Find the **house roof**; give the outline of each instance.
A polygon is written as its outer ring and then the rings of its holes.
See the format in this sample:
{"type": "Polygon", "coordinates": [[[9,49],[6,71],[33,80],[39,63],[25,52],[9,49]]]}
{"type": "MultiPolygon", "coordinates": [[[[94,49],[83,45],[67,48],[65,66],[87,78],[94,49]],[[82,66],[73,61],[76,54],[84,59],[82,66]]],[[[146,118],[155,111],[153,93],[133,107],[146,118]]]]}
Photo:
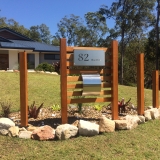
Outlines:
{"type": "Polygon", "coordinates": [[[47,44],[34,41],[33,40],[28,38],[29,37],[23,36],[23,35],[8,28],[1,28],[0,31],[0,48],[11,49],[17,49],[32,50],[36,52],[58,52],[60,51],[60,47],[59,46],[55,46],[47,44]]]}

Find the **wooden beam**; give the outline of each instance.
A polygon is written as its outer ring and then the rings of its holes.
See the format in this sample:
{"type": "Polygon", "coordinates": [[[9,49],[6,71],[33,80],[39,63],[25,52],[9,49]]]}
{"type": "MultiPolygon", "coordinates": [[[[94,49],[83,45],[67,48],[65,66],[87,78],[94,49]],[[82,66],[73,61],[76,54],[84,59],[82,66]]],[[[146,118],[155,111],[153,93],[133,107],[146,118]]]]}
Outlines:
{"type": "Polygon", "coordinates": [[[152,87],[153,85],[152,90],[152,95],[153,107],[155,108],[159,108],[159,72],[160,71],[157,70],[153,71],[152,78],[152,87]]]}
{"type": "Polygon", "coordinates": [[[27,82],[28,84],[27,75],[27,53],[25,52],[20,52],[19,56],[20,54],[20,106],[21,122],[21,126],[25,127],[28,126],[28,91],[27,82]]]}
{"type": "Polygon", "coordinates": [[[66,40],[67,39],[63,38],[61,39],[60,40],[60,73],[61,77],[60,75],[61,89],[61,118],[62,124],[64,124],[68,122],[67,111],[67,72],[66,74],[67,70],[66,57],[66,40]]]}
{"type": "Polygon", "coordinates": [[[138,109],[137,107],[138,111],[138,115],[143,115],[144,113],[144,54],[142,53],[143,54],[138,54],[137,57],[137,103],[138,109]]]}
{"type": "Polygon", "coordinates": [[[113,40],[111,45],[112,51],[112,61],[113,59],[112,67],[113,71],[112,72],[112,98],[113,96],[112,101],[112,118],[113,120],[117,120],[118,118],[118,42],[114,40],[114,42],[113,40]]]}

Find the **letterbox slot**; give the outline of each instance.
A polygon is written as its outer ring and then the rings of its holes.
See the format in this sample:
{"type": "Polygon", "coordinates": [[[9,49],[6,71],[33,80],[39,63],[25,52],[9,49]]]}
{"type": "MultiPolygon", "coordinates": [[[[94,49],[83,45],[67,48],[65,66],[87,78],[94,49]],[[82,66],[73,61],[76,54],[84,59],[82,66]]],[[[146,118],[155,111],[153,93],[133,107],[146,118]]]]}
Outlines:
{"type": "Polygon", "coordinates": [[[100,95],[101,87],[101,81],[100,74],[95,72],[91,73],[92,72],[88,73],[83,73],[82,71],[81,76],[82,74],[83,85],[83,89],[82,96],[95,96],[100,95]]]}

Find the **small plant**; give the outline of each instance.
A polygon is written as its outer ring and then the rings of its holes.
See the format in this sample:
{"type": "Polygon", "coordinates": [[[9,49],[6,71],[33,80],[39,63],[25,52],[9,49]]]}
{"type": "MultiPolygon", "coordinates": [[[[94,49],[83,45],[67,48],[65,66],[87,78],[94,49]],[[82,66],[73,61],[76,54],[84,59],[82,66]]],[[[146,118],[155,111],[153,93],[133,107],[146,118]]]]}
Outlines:
{"type": "Polygon", "coordinates": [[[78,107],[77,105],[78,109],[78,112],[81,113],[82,113],[82,103],[78,103],[78,107]]]}
{"type": "Polygon", "coordinates": [[[96,104],[98,105],[94,105],[94,109],[100,111],[102,110],[103,106],[96,104]]]}
{"type": "Polygon", "coordinates": [[[42,108],[43,104],[43,103],[37,108],[35,105],[35,101],[33,101],[33,105],[32,103],[30,107],[28,105],[28,114],[30,118],[32,118],[36,119],[37,118],[41,108],[42,108]]]}
{"type": "Polygon", "coordinates": [[[10,113],[11,103],[7,102],[2,102],[0,103],[2,111],[2,116],[8,118],[10,113]]]}
{"type": "Polygon", "coordinates": [[[61,109],[59,104],[55,104],[51,107],[53,111],[60,111],[61,109]]]}
{"type": "Polygon", "coordinates": [[[52,64],[54,66],[55,72],[58,72],[56,73],[60,74],[60,62],[57,62],[52,64]]]}

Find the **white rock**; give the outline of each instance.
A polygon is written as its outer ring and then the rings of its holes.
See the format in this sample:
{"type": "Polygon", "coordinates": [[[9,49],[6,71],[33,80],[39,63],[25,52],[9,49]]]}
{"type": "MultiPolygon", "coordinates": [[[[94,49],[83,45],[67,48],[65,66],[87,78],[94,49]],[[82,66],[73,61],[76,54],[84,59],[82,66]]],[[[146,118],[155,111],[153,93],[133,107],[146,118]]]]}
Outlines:
{"type": "Polygon", "coordinates": [[[76,126],[68,124],[63,124],[61,125],[60,125],[57,127],[55,132],[57,137],[58,137],[58,139],[62,140],[69,139],[71,137],[76,136],[78,132],[78,128],[76,126]]]}
{"type": "Polygon", "coordinates": [[[15,126],[15,123],[11,120],[8,118],[0,118],[0,130],[3,129],[7,129],[7,131],[10,127],[15,126]]]}
{"type": "Polygon", "coordinates": [[[138,116],[140,120],[140,123],[145,123],[145,117],[141,115],[138,116]]]}
{"type": "Polygon", "coordinates": [[[28,139],[30,139],[32,134],[32,132],[28,131],[20,131],[19,134],[19,138],[28,139]]]}
{"type": "Polygon", "coordinates": [[[79,123],[78,128],[79,126],[79,135],[86,136],[94,136],[99,134],[99,125],[97,124],[82,120],[80,120],[79,123]]]}
{"type": "Polygon", "coordinates": [[[119,130],[126,130],[127,128],[127,120],[114,120],[115,124],[115,128],[119,130]]]}
{"type": "Polygon", "coordinates": [[[19,135],[19,127],[17,126],[13,126],[9,128],[8,131],[10,133],[8,133],[10,137],[15,137],[19,135]]]}
{"type": "Polygon", "coordinates": [[[158,119],[160,115],[159,112],[160,111],[156,108],[152,108],[152,109],[147,110],[150,111],[151,115],[151,118],[154,119],[158,119]]]}
{"type": "Polygon", "coordinates": [[[0,132],[0,134],[5,136],[8,135],[8,130],[6,129],[1,129],[0,132]]]}
{"type": "Polygon", "coordinates": [[[103,115],[100,119],[99,124],[99,132],[114,132],[115,130],[115,122],[114,121],[109,119],[104,116],[103,115]]]}
{"type": "Polygon", "coordinates": [[[144,116],[146,121],[152,120],[150,111],[146,110],[145,112],[144,110],[144,116]]]}

